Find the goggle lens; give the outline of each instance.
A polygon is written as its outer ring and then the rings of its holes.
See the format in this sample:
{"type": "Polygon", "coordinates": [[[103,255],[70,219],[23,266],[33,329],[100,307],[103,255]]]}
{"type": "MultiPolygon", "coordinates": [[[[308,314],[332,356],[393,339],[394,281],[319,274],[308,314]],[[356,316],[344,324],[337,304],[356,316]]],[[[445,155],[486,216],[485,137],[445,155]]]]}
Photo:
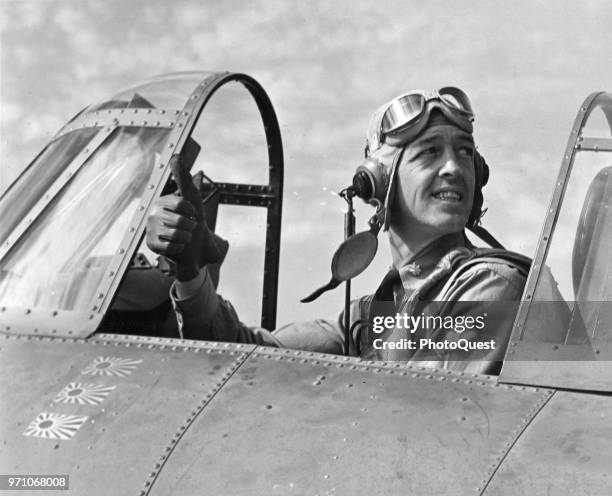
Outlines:
{"type": "Polygon", "coordinates": [[[398,98],[392,102],[385,112],[382,122],[381,129],[383,133],[388,133],[406,124],[422,113],[424,109],[426,101],[425,97],[420,94],[409,94],[398,98]]]}
{"type": "Polygon", "coordinates": [[[473,118],[473,111],[469,100],[466,94],[458,88],[452,87],[446,87],[439,90],[440,99],[449,106],[473,118]]]}

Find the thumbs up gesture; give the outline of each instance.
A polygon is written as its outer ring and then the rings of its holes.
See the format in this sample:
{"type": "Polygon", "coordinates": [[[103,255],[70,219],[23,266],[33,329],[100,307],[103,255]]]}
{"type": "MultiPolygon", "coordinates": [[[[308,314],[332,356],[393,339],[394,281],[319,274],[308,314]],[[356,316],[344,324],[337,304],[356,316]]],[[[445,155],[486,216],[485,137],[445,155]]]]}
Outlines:
{"type": "Polygon", "coordinates": [[[203,181],[203,173],[199,172],[192,178],[180,155],[173,155],[170,160],[170,166],[178,188],[176,193],[161,197],[154,203],[147,221],[146,243],[151,250],[176,262],[177,280],[184,281],[192,279],[198,274],[199,268],[207,264],[221,261],[227,249],[227,242],[216,236],[207,226],[200,192],[203,181]]]}

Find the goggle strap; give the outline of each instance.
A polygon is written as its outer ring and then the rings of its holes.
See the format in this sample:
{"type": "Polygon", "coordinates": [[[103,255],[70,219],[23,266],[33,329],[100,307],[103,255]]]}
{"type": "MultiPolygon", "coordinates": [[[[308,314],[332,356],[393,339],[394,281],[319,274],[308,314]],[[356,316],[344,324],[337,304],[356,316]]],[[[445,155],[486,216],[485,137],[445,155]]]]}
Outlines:
{"type": "Polygon", "coordinates": [[[394,184],[396,173],[397,168],[400,161],[403,155],[405,148],[399,148],[393,160],[390,172],[387,190],[386,192],[384,206],[384,219],[383,230],[387,231],[389,226],[390,220],[390,204],[393,199],[394,191],[394,184]]]}

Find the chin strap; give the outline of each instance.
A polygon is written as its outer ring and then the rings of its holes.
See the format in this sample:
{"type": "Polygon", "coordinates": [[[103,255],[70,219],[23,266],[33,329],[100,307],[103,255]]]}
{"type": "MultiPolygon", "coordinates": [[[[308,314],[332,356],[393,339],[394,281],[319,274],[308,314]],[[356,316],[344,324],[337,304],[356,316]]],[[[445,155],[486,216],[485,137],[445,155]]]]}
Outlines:
{"type": "Polygon", "coordinates": [[[467,228],[482,240],[491,246],[491,247],[501,249],[505,249],[493,236],[493,235],[488,232],[485,228],[480,225],[475,225],[467,228]]]}

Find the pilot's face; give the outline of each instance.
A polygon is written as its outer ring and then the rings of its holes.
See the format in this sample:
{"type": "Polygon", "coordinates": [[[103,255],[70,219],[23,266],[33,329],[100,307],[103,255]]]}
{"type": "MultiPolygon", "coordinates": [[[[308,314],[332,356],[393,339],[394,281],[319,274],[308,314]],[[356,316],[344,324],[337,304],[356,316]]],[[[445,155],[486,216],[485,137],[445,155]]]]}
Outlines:
{"type": "Polygon", "coordinates": [[[411,236],[418,236],[427,239],[434,239],[443,235],[461,231],[465,227],[472,207],[475,185],[474,154],[474,142],[471,135],[452,125],[443,124],[426,129],[418,138],[407,146],[397,170],[395,197],[392,208],[391,226],[411,236]]]}

